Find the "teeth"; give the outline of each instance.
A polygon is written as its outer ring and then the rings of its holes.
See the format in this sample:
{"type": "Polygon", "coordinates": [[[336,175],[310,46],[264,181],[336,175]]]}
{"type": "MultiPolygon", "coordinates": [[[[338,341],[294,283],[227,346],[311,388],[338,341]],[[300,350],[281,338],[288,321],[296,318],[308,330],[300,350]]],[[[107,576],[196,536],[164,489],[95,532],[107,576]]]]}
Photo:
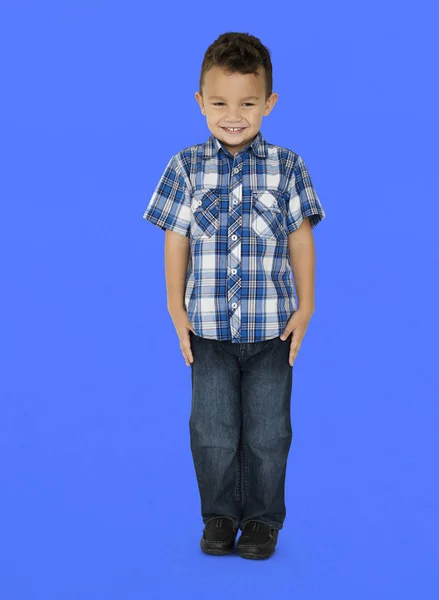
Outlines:
{"type": "Polygon", "coordinates": [[[224,128],[231,131],[237,131],[242,129],[244,128],[224,128]]]}

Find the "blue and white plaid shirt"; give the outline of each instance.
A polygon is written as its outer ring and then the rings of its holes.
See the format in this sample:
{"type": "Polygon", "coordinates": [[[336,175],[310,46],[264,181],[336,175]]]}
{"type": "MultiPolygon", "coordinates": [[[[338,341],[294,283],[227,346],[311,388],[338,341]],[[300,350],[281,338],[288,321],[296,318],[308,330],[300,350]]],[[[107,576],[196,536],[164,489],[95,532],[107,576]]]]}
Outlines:
{"type": "Polygon", "coordinates": [[[297,309],[294,280],[288,249],[288,234],[299,227],[304,218],[308,217],[313,228],[326,216],[302,158],[291,150],[266,142],[260,130],[252,143],[233,156],[212,133],[206,143],[185,148],[171,158],[142,217],[164,230],[168,229],[190,238],[190,248],[185,291],[185,307],[196,334],[201,337],[219,340],[230,340],[235,343],[247,343],[267,340],[281,335],[289,318],[297,309]]]}

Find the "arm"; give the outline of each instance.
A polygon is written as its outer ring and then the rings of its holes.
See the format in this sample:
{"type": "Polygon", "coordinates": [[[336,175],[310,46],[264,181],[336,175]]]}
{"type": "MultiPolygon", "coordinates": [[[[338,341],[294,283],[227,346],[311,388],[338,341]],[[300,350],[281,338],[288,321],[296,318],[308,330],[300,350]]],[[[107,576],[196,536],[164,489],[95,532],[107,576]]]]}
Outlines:
{"type": "Polygon", "coordinates": [[[314,312],[314,287],[315,265],[315,250],[313,237],[309,218],[305,218],[300,226],[288,235],[288,241],[289,255],[298,297],[298,308],[310,315],[314,312]]]}
{"type": "Polygon", "coordinates": [[[165,266],[167,297],[167,304],[168,310],[171,316],[178,314],[181,310],[185,311],[184,297],[185,293],[186,274],[188,263],[190,242],[189,238],[168,229],[165,232],[165,266]]]}
{"type": "Polygon", "coordinates": [[[180,342],[180,347],[187,366],[190,366],[194,359],[192,354],[189,333],[190,329],[195,334],[187,313],[185,306],[185,290],[186,276],[190,246],[190,242],[189,238],[173,231],[167,229],[165,232],[165,263],[168,311],[176,329],[180,342]]]}

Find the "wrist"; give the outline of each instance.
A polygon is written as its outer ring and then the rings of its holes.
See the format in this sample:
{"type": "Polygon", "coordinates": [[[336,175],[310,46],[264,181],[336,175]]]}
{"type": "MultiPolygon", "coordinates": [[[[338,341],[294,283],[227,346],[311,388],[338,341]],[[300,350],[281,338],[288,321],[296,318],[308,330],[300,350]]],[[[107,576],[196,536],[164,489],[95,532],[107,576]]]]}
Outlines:
{"type": "Polygon", "coordinates": [[[184,305],[178,304],[179,305],[172,304],[168,304],[168,311],[171,316],[179,315],[183,313],[186,313],[186,309],[184,305]]]}
{"type": "Polygon", "coordinates": [[[305,314],[311,317],[315,310],[314,305],[312,305],[302,304],[301,306],[300,304],[297,310],[300,311],[301,314],[305,314]]]}

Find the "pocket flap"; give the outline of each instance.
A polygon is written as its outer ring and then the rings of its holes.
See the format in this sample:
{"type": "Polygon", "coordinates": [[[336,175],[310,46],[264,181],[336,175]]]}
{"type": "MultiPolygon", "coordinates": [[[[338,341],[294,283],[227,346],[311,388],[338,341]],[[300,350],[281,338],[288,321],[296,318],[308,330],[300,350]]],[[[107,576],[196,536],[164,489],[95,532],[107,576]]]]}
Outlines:
{"type": "Polygon", "coordinates": [[[277,193],[271,190],[260,190],[252,193],[255,203],[257,203],[260,208],[264,209],[268,209],[273,211],[282,212],[278,202],[277,193]]]}
{"type": "Polygon", "coordinates": [[[211,209],[218,202],[219,196],[219,192],[218,188],[201,188],[193,191],[192,206],[192,211],[202,210],[202,211],[211,209]]]}

